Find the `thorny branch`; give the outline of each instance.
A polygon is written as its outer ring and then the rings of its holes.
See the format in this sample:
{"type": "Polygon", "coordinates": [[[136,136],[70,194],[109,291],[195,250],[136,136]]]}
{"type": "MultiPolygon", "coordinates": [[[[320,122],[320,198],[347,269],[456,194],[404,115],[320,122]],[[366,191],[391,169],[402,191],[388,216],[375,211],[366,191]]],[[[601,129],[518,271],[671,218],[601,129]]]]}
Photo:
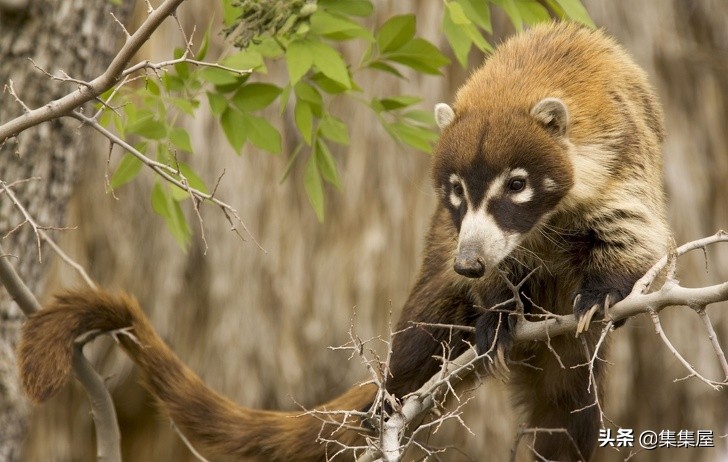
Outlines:
{"type": "MultiPolygon", "coordinates": [[[[631,293],[623,300],[612,306],[603,322],[604,326],[594,352],[587,352],[588,362],[590,381],[589,386],[593,387],[593,369],[595,361],[601,360],[598,355],[599,349],[615,322],[644,313],[649,313],[663,342],[690,373],[686,378],[695,377],[717,390],[728,384],[728,362],[705,309],[708,305],[728,300],[728,282],[700,288],[688,288],[681,286],[674,276],[674,266],[677,258],[692,250],[700,249],[705,250],[706,246],[722,242],[728,242],[728,233],[719,230],[715,235],[687,243],[661,259],[636,283],[631,293]],[[700,317],[713,347],[724,375],[722,380],[712,380],[704,377],[676,350],[660,327],[659,312],[667,307],[676,305],[691,307],[700,317]],[[652,287],[664,273],[666,279],[658,288],[652,287]]],[[[422,425],[423,417],[442,404],[449,393],[454,393],[455,385],[474,373],[483,373],[482,361],[485,355],[480,355],[472,348],[453,360],[444,361],[441,370],[419,389],[404,398],[403,402],[395,408],[381,428],[379,439],[370,438],[368,450],[358,458],[356,462],[379,461],[393,462],[399,461],[409,446],[416,445],[427,452],[427,448],[415,443],[412,437],[422,425]]],[[[533,341],[549,341],[550,337],[577,332],[577,319],[572,315],[550,317],[542,321],[530,322],[519,316],[514,331],[514,343],[533,341]]],[[[431,425],[433,421],[440,423],[447,418],[459,418],[460,404],[457,409],[441,414],[425,425],[431,425]]],[[[520,429],[518,440],[528,434],[559,431],[564,429],[520,429]]],[[[598,406],[602,415],[600,403],[595,397],[595,402],[589,406],[598,406]]]]}
{"type": "Polygon", "coordinates": [[[30,225],[35,235],[39,262],[42,261],[41,245],[41,241],[45,241],[65,263],[72,267],[82,278],[87,285],[92,288],[96,288],[96,285],[82,266],[75,261],[68,255],[61,248],[49,235],[45,230],[52,229],[67,229],[65,228],[51,228],[38,225],[34,218],[33,218],[14,193],[12,189],[14,185],[34,180],[39,180],[39,178],[31,178],[29,179],[16,181],[12,183],[7,183],[0,178],[0,193],[4,193],[18,209],[24,217],[24,221],[9,231],[1,238],[5,239],[14,233],[26,224],[30,225]]]}

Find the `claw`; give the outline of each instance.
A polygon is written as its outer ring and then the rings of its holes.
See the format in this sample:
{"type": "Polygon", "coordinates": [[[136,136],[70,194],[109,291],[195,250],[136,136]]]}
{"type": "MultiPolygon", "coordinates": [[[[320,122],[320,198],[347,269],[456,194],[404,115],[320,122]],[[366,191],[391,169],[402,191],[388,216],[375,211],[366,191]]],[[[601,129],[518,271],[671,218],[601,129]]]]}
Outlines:
{"type": "Polygon", "coordinates": [[[582,296],[581,293],[580,293],[575,296],[573,304],[573,309],[575,309],[581,299],[582,296]]]}
{"type": "Polygon", "coordinates": [[[599,309],[599,305],[595,304],[586,312],[584,314],[579,321],[577,328],[576,335],[577,337],[582,333],[586,332],[588,329],[594,315],[599,309]]]}
{"type": "Polygon", "coordinates": [[[503,348],[497,348],[496,357],[496,363],[501,370],[504,374],[505,375],[510,373],[510,370],[507,364],[507,362],[505,358],[505,353],[503,348]]]}

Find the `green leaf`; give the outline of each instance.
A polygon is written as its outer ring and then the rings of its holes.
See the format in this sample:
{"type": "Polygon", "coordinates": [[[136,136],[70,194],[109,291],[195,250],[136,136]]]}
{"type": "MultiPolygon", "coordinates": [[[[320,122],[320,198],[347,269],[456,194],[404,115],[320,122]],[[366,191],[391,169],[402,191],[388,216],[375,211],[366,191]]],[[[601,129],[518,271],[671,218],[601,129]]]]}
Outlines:
{"type": "Polygon", "coordinates": [[[527,24],[532,25],[537,23],[551,20],[550,14],[546,8],[535,0],[531,0],[529,1],[522,1],[517,4],[523,21],[527,24]]]}
{"type": "Polygon", "coordinates": [[[247,49],[233,54],[223,59],[220,63],[221,65],[238,70],[254,70],[265,73],[266,71],[262,55],[258,51],[247,49]]]}
{"type": "Polygon", "coordinates": [[[215,115],[219,115],[223,113],[227,107],[227,100],[224,96],[219,94],[220,93],[207,92],[208,101],[212,112],[215,115]]]}
{"type": "Polygon", "coordinates": [[[431,143],[437,139],[437,135],[433,132],[427,129],[398,122],[395,122],[389,125],[389,126],[396,135],[399,140],[415,148],[428,153],[432,151],[431,143]]]}
{"type": "Polygon", "coordinates": [[[463,68],[467,67],[468,63],[468,56],[472,45],[472,41],[464,31],[464,27],[456,25],[453,21],[449,12],[446,12],[443,18],[441,29],[445,35],[458,61],[463,68]]]}
{"type": "Polygon", "coordinates": [[[451,1],[446,3],[446,8],[449,15],[453,23],[457,25],[466,25],[471,24],[471,22],[466,15],[461,5],[453,1],[451,1]]]}
{"type": "Polygon", "coordinates": [[[329,13],[324,10],[319,9],[310,17],[311,32],[336,40],[346,40],[354,38],[365,38],[369,40],[373,40],[371,33],[358,24],[349,20],[342,16],[329,13]]]}
{"type": "Polygon", "coordinates": [[[279,106],[279,112],[281,115],[285,113],[290,97],[291,92],[293,87],[289,83],[284,86],[280,97],[279,106]]]}
{"type": "MultiPolygon", "coordinates": [[[[181,162],[177,164],[180,172],[186,178],[188,186],[205,194],[209,193],[207,188],[202,179],[192,169],[188,164],[182,163],[181,162]]],[[[172,197],[176,202],[190,198],[190,193],[186,190],[172,184],[171,189],[172,197]]],[[[182,177],[177,175],[177,179],[181,181],[182,177]]]]}
{"type": "MultiPolygon", "coordinates": [[[[185,81],[189,76],[189,66],[186,62],[182,62],[174,65],[176,71],[179,76],[185,81]]],[[[184,49],[180,48],[174,48],[173,55],[174,59],[180,59],[184,54],[184,49]]]]}
{"type": "Polygon", "coordinates": [[[504,10],[517,32],[521,32],[523,29],[523,24],[524,22],[517,4],[516,5],[516,0],[493,0],[493,3],[497,5],[504,10]]]}
{"type": "Polygon", "coordinates": [[[292,168],[296,161],[298,156],[304,147],[304,143],[299,143],[291,155],[288,161],[285,169],[281,179],[280,178],[279,184],[281,184],[285,181],[292,170],[292,168]]]}
{"type": "Polygon", "coordinates": [[[158,140],[165,138],[167,134],[167,129],[164,123],[158,120],[154,120],[152,115],[142,117],[126,127],[129,132],[149,139],[158,140]]]}
{"type": "Polygon", "coordinates": [[[348,130],[346,124],[341,120],[332,116],[328,115],[321,119],[318,129],[320,134],[324,137],[339,144],[348,145],[349,141],[348,130]]]}
{"type": "Polygon", "coordinates": [[[248,140],[257,147],[278,155],[281,151],[282,140],[280,134],[277,129],[264,118],[247,114],[242,115],[246,122],[247,133],[246,134],[248,140]]]}
{"type": "Polygon", "coordinates": [[[310,45],[313,58],[313,64],[324,74],[331,79],[339,83],[347,88],[351,88],[351,82],[349,72],[345,63],[341,56],[336,50],[322,42],[310,42],[310,45]]]}
{"type": "Polygon", "coordinates": [[[122,158],[110,180],[110,187],[114,189],[118,188],[132,180],[139,172],[143,165],[142,161],[132,154],[126,153],[122,158]]]}
{"type": "Polygon", "coordinates": [[[306,144],[311,145],[313,128],[313,116],[310,104],[302,99],[298,99],[294,111],[294,119],[299,131],[305,140],[306,144]]]}
{"type": "Polygon", "coordinates": [[[271,84],[263,83],[252,83],[242,86],[233,96],[230,101],[240,109],[248,112],[262,109],[270,105],[281,93],[281,88],[271,84]]]}
{"type": "Polygon", "coordinates": [[[175,98],[177,97],[171,99],[172,103],[186,114],[192,116],[199,105],[199,103],[197,100],[184,98],[175,98]]]}
{"type": "Polygon", "coordinates": [[[435,120],[433,112],[429,111],[415,109],[402,113],[400,117],[410,120],[414,122],[418,122],[430,127],[434,127],[435,123],[435,120]]]}
{"type": "Polygon", "coordinates": [[[178,148],[185,151],[192,153],[193,151],[191,144],[190,138],[188,133],[185,129],[181,128],[173,128],[169,134],[169,139],[172,144],[178,148]]]}
{"type": "Polygon", "coordinates": [[[312,155],[308,160],[305,167],[304,178],[304,185],[309,200],[316,214],[319,221],[323,223],[324,217],[324,205],[323,186],[316,162],[316,157],[312,155]]]}
{"type": "Polygon", "coordinates": [[[240,153],[247,138],[246,135],[246,121],[241,113],[236,110],[228,107],[222,114],[221,119],[221,123],[224,133],[230,144],[236,153],[240,153]]]}
{"type": "Polygon", "coordinates": [[[186,248],[191,236],[190,230],[185,217],[178,202],[174,201],[171,196],[160,183],[155,183],[152,190],[151,199],[153,210],[162,217],[171,233],[182,249],[186,248]]]}
{"type": "Polygon", "coordinates": [[[329,94],[339,94],[345,92],[348,88],[333,80],[327,77],[321,72],[317,72],[311,76],[311,80],[323,90],[329,94]]]}
{"type": "Polygon", "coordinates": [[[578,0],[550,0],[549,3],[551,4],[555,3],[562,8],[566,17],[573,20],[593,28],[596,27],[582,3],[578,0]]]}
{"type": "Polygon", "coordinates": [[[230,27],[235,21],[242,13],[242,9],[238,5],[238,0],[223,0],[223,20],[226,27],[230,27]]]}
{"type": "Polygon", "coordinates": [[[209,38],[211,27],[210,25],[206,30],[199,48],[195,56],[195,60],[200,61],[204,60],[207,54],[209,46],[209,38]]]}
{"type": "Polygon", "coordinates": [[[184,90],[185,85],[183,80],[179,76],[169,73],[165,73],[162,77],[162,82],[165,88],[166,89],[171,92],[180,91],[184,90]]]}
{"type": "Polygon", "coordinates": [[[372,3],[368,0],[318,0],[316,5],[326,10],[353,16],[366,17],[370,16],[374,10],[372,3]]]}
{"type": "Polygon", "coordinates": [[[405,78],[397,69],[392,66],[381,61],[375,61],[368,64],[368,67],[376,69],[381,70],[394,75],[400,78],[405,78]]]}
{"type": "Polygon", "coordinates": [[[300,82],[295,85],[294,90],[297,98],[311,103],[311,108],[315,115],[319,115],[321,114],[323,103],[322,95],[312,86],[304,82],[300,82]]]}
{"type": "Polygon", "coordinates": [[[399,49],[413,38],[416,30],[416,20],[414,15],[411,14],[395,16],[386,21],[379,29],[376,35],[377,43],[380,53],[384,53],[399,49]]]}
{"type": "Polygon", "coordinates": [[[235,74],[231,72],[221,69],[208,67],[202,70],[199,75],[204,80],[212,84],[217,86],[226,85],[237,84],[239,77],[235,74]]]}
{"type": "Polygon", "coordinates": [[[294,41],[289,44],[286,51],[285,57],[291,84],[295,85],[308,71],[313,66],[313,56],[311,47],[309,46],[310,42],[301,40],[302,41],[294,41]]]}
{"type": "Polygon", "coordinates": [[[284,51],[278,43],[273,37],[267,37],[262,39],[260,43],[250,45],[248,49],[254,50],[258,52],[263,56],[267,58],[276,58],[282,55],[284,51]]]}
{"type": "Polygon", "coordinates": [[[418,103],[422,101],[422,98],[415,96],[411,96],[403,95],[399,96],[381,99],[380,102],[384,110],[389,111],[398,109],[410,106],[418,103]]]}
{"type": "Polygon", "coordinates": [[[490,44],[481,33],[478,28],[471,24],[463,27],[463,31],[478,48],[482,51],[487,51],[492,52],[494,48],[490,44]]]}
{"type": "Polygon", "coordinates": [[[145,87],[149,93],[153,95],[158,96],[160,95],[160,91],[159,87],[154,80],[148,78],[146,79],[145,80],[145,87]]]}
{"type": "Polygon", "coordinates": [[[388,59],[410,67],[418,71],[430,74],[440,74],[439,68],[450,63],[449,59],[442,54],[439,49],[429,42],[423,39],[415,38],[408,42],[395,52],[388,55],[388,59]]]}
{"type": "Polygon", "coordinates": [[[319,139],[316,144],[316,148],[314,152],[314,155],[316,159],[316,163],[324,180],[334,185],[335,187],[340,188],[340,181],[337,167],[333,157],[326,143],[319,139]]]}
{"type": "Polygon", "coordinates": [[[482,0],[457,0],[463,9],[467,17],[478,26],[482,28],[489,33],[492,33],[492,28],[489,3],[482,0]]]}

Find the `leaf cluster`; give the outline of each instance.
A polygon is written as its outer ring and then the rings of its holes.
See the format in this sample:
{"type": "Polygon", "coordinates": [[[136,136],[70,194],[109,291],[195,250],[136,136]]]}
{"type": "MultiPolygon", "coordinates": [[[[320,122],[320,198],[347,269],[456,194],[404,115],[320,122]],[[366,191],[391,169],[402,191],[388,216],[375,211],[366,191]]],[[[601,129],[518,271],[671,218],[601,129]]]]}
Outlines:
{"type": "MultiPolygon", "coordinates": [[[[370,0],[222,0],[224,32],[231,40],[234,48],[211,62],[204,62],[212,29],[208,29],[193,57],[190,50],[175,49],[174,59],[191,58],[142,76],[143,85],[127,85],[104,96],[104,101],[114,94],[117,110],[103,108],[102,125],[114,128],[121,136],[133,138],[137,150],[176,169],[179,179],[201,191],[207,191],[204,181],[182,160],[193,153],[193,144],[181,121],[194,117],[202,102],[206,102],[233,150],[240,155],[247,144],[276,155],[284,150],[279,127],[283,114],[290,113],[299,135],[298,142],[288,150],[288,160],[282,181],[293,172],[302,173],[305,192],[319,220],[324,220],[326,184],[338,188],[342,187],[337,158],[350,141],[348,126],[342,117],[333,113],[331,102],[338,98],[348,98],[366,106],[396,142],[430,153],[437,137],[432,114],[418,107],[422,100],[420,96],[391,94],[365,95],[357,80],[372,73],[385,73],[401,79],[417,74],[439,75],[451,60],[436,45],[417,34],[416,16],[412,14],[393,16],[374,28],[369,25],[374,17],[374,6],[370,0]],[[344,59],[339,44],[347,41],[358,41],[366,45],[359,59],[344,59]],[[267,67],[273,60],[285,64],[287,75],[285,82],[273,83],[267,76],[267,67]]],[[[503,9],[517,29],[558,16],[592,25],[588,15],[578,0],[445,0],[441,27],[455,58],[465,68],[473,46],[482,52],[489,52],[492,48],[486,37],[491,33],[491,6],[503,9]]],[[[190,239],[190,229],[180,204],[189,197],[189,192],[161,181],[153,187],[152,208],[164,218],[176,239],[184,247],[190,239]]],[[[117,188],[132,180],[142,168],[142,161],[128,154],[121,159],[110,181],[111,188],[117,188]]]]}

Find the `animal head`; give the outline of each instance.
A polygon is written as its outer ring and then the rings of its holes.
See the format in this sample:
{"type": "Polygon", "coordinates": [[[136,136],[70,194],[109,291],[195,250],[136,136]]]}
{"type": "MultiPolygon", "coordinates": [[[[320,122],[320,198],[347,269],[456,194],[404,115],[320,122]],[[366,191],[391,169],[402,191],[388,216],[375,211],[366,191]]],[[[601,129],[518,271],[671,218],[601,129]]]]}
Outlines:
{"type": "Polygon", "coordinates": [[[446,104],[438,104],[435,109],[435,118],[442,132],[433,161],[433,179],[443,207],[450,212],[454,225],[459,234],[454,269],[461,275],[472,278],[480,278],[488,270],[495,267],[505,258],[555,210],[574,184],[573,170],[568,154],[569,112],[564,102],[557,98],[547,97],[520,111],[502,107],[489,110],[471,105],[455,110],[446,104]]]}

